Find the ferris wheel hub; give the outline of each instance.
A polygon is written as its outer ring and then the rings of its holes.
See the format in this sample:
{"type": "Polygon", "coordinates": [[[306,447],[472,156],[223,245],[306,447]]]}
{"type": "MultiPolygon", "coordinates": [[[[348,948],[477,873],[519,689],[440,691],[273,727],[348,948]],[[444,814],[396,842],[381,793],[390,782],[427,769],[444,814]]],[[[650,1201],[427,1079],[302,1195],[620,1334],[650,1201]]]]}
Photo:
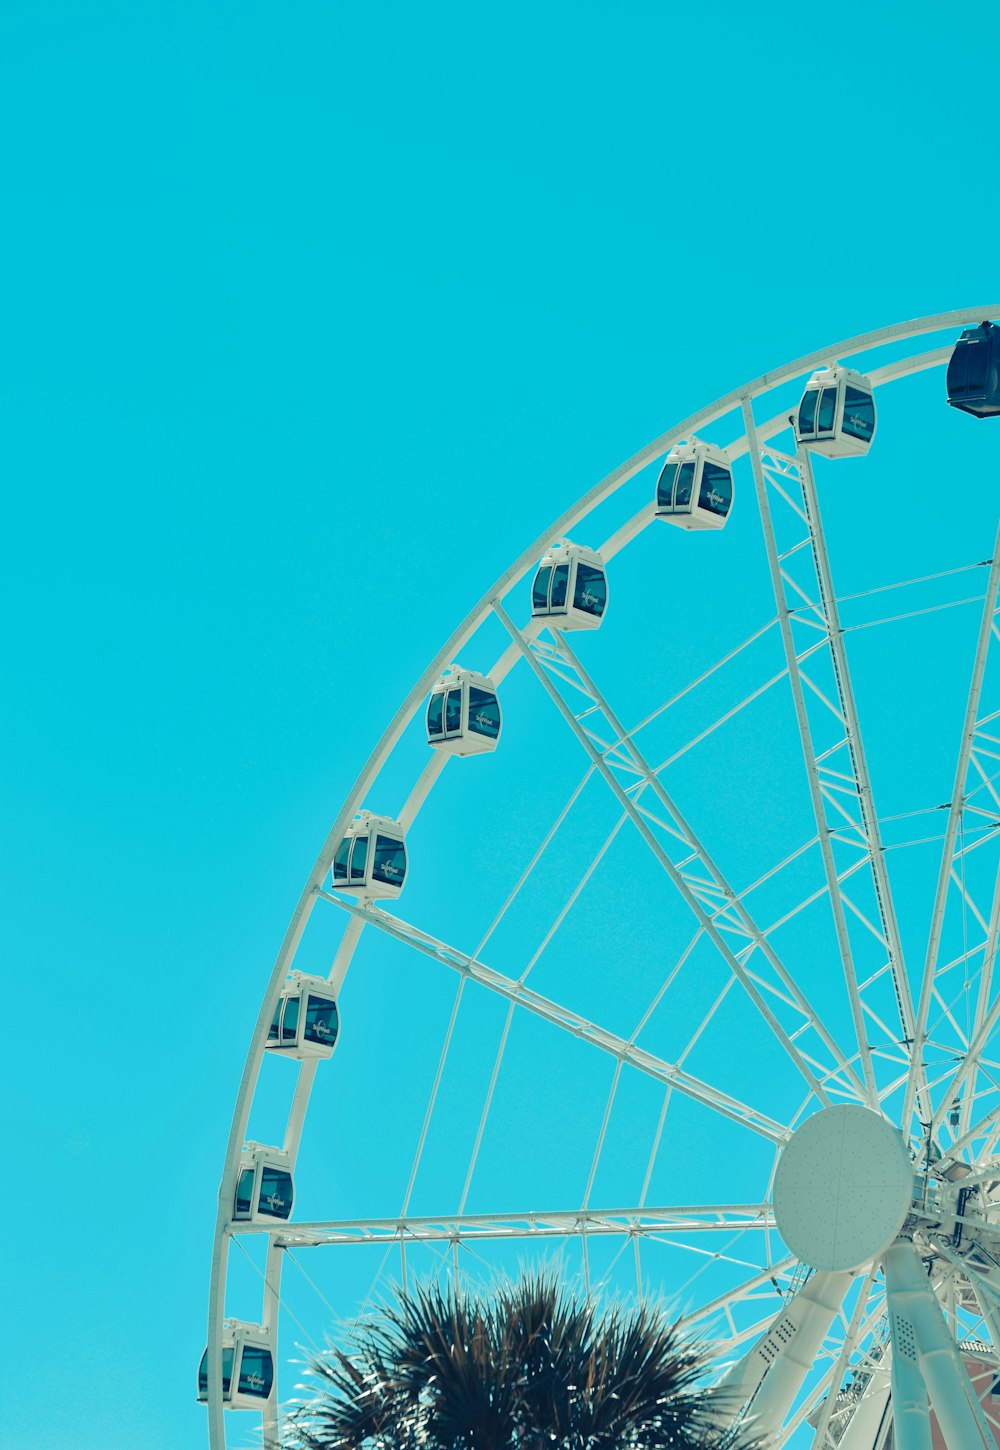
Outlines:
{"type": "Polygon", "coordinates": [[[900,1134],[884,1117],[862,1106],[840,1105],[820,1110],[801,1125],[791,1137],[777,1166],[774,1188],[774,1212],[779,1231],[790,1249],[813,1268],[825,1270],[854,1270],[880,1257],[895,1239],[912,1209],[913,1167],[900,1134]]]}

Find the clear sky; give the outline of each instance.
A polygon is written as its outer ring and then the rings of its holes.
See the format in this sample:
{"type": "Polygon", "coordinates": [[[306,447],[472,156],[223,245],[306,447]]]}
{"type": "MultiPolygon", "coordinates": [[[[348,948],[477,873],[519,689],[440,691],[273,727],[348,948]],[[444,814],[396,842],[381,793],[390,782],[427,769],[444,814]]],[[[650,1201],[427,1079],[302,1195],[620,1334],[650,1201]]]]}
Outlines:
{"type": "MultiPolygon", "coordinates": [[[[8,0],[0,12],[3,225],[0,429],[6,502],[3,757],[5,968],[15,997],[5,1044],[3,1106],[11,1182],[4,1262],[3,1426],[11,1450],[198,1447],[206,1436],[193,1385],[204,1329],[215,1197],[233,1100],[261,993],[300,887],[341,801],[385,723],[456,622],[544,526],[618,462],[698,405],[815,346],[902,319],[985,301],[997,293],[996,75],[1000,23],[992,7],[744,5],[363,6],[310,3],[119,4],[8,0]]],[[[356,1071],[377,1080],[401,1042],[389,977],[381,1015],[357,1010],[356,1071]]],[[[373,1134],[358,1087],[343,1151],[355,1184],[372,1174],[374,1211],[398,1208],[395,1177],[360,1151],[373,1134]]],[[[434,986],[407,1020],[413,1037],[439,1042],[448,1004],[434,986]]],[[[522,738],[524,811],[550,789],[550,771],[522,738]]],[[[980,513],[968,539],[949,538],[949,560],[983,558],[980,513]]],[[[857,506],[857,537],[887,529],[878,499],[857,506]]],[[[310,1150],[335,1171],[341,1137],[332,1127],[310,1150]]],[[[407,1132],[427,1096],[421,1075],[403,1100],[407,1132]]],[[[919,472],[920,403],[909,417],[911,477],[919,472]]],[[[455,937],[476,935],[456,904],[455,937]]]]}

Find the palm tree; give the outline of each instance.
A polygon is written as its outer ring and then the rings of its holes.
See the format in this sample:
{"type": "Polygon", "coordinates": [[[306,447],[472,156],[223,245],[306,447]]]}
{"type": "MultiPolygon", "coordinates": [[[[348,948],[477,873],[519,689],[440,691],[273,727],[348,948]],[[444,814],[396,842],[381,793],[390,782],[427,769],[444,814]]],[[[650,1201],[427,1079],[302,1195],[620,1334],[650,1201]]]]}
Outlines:
{"type": "Polygon", "coordinates": [[[706,1348],[684,1338],[660,1312],[649,1306],[599,1308],[591,1298],[572,1294],[549,1269],[499,1283],[488,1295],[432,1283],[396,1293],[396,1301],[360,1321],[350,1332],[347,1348],[333,1347],[311,1361],[314,1395],[289,1414],[284,1439],[286,1450],[553,1450],[700,1450],[734,1445],[718,1394],[701,1383],[707,1360],[706,1348]]]}

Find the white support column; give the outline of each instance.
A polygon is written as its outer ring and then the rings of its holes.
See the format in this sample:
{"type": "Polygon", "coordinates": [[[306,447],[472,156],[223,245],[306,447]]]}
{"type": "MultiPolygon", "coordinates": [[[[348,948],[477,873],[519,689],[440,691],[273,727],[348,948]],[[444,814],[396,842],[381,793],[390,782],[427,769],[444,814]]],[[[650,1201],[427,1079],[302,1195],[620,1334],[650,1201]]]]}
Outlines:
{"type": "Polygon", "coordinates": [[[893,1343],[892,1385],[895,1450],[931,1450],[928,1395],[949,1450],[996,1450],[996,1443],[912,1240],[900,1239],[885,1253],[884,1264],[893,1343]]]}
{"type": "Polygon", "coordinates": [[[721,1393],[732,1396],[740,1411],[747,1406],[744,1422],[754,1435],[773,1437],[780,1429],[808,1373],[813,1370],[819,1351],[855,1275],[851,1272],[818,1272],[813,1273],[794,1297],[777,1316],[767,1331],[748,1353],[729,1370],[719,1385],[721,1393]]]}

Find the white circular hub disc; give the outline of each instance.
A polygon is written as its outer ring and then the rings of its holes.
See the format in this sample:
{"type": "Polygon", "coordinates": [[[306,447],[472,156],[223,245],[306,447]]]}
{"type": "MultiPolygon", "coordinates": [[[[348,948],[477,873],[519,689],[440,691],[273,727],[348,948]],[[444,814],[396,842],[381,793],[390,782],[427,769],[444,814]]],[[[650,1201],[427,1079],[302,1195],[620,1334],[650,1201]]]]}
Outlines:
{"type": "Polygon", "coordinates": [[[913,1168],[900,1136],[885,1118],[865,1107],[846,1105],[822,1109],[804,1122],[794,1133],[779,1160],[774,1183],[774,1210],[778,1229],[789,1248],[812,1268],[827,1270],[853,1270],[879,1257],[895,1239],[912,1205],[913,1168]]]}

